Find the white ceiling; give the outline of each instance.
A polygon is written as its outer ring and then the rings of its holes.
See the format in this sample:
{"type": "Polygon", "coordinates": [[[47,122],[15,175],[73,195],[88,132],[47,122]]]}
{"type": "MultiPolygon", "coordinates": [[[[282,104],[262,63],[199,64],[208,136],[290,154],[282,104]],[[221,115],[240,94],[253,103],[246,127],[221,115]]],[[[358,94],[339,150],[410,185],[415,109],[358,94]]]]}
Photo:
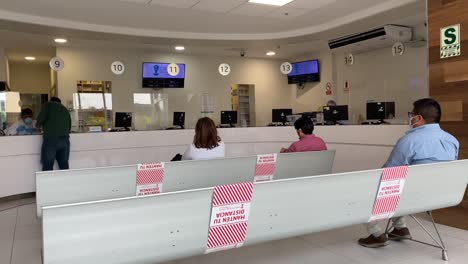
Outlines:
{"type": "Polygon", "coordinates": [[[404,7],[411,9],[425,8],[425,0],[295,0],[282,7],[248,3],[248,0],[68,0],[0,0],[0,18],[5,20],[71,29],[139,36],[187,39],[242,40],[277,39],[314,34],[351,23],[368,17],[404,7]]]}

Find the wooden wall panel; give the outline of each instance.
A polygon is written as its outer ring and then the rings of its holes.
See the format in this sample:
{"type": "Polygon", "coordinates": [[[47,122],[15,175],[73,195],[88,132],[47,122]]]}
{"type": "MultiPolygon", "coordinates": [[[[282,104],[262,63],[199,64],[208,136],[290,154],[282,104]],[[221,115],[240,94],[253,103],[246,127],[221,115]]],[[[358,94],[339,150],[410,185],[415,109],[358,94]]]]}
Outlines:
{"type": "MultiPolygon", "coordinates": [[[[441,122],[442,128],[456,137],[460,143],[459,159],[468,159],[468,0],[428,0],[428,24],[429,68],[429,87],[431,96],[442,103],[442,111],[446,110],[445,120],[453,120],[441,122]],[[460,36],[461,40],[461,56],[454,57],[443,59],[440,58],[440,29],[455,24],[460,24],[461,28],[460,36]],[[447,102],[453,102],[455,101],[462,101],[456,106],[447,106],[447,102]],[[460,110],[460,103],[462,106],[460,110]]],[[[468,204],[468,194],[465,194],[464,204],[468,204]]]]}

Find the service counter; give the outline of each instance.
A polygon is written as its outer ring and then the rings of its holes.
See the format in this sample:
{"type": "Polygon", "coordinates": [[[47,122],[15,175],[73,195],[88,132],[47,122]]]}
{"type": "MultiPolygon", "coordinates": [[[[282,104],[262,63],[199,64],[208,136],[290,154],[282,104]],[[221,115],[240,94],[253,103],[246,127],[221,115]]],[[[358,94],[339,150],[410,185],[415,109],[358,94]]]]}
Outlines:
{"type": "MultiPolygon", "coordinates": [[[[177,153],[183,153],[194,137],[194,130],[163,130],[161,131],[142,131],[72,134],[71,139],[70,168],[87,168],[133,164],[145,162],[168,161],[177,153]]],[[[344,172],[378,168],[382,166],[396,141],[404,134],[408,127],[403,125],[381,125],[377,126],[317,126],[314,133],[326,141],[328,149],[337,149],[333,172],[344,172]]],[[[40,151],[42,140],[42,136],[19,136],[17,137],[0,137],[0,198],[18,194],[35,192],[35,172],[40,170],[40,151]]],[[[229,128],[219,129],[220,135],[226,145],[227,156],[242,156],[276,152],[298,139],[294,127],[288,127],[229,128]]]]}

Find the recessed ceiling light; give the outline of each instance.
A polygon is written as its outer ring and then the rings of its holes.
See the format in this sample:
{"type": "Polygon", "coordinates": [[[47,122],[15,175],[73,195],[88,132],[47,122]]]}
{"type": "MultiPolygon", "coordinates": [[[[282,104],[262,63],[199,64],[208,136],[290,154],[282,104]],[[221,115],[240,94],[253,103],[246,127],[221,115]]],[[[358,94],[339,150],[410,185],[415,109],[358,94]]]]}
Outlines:
{"type": "Polygon", "coordinates": [[[173,48],[177,51],[184,51],[185,49],[185,47],[183,46],[176,46],[173,48]]]}
{"type": "Polygon", "coordinates": [[[276,52],[272,51],[270,51],[265,54],[268,56],[275,56],[276,54],[276,52]]]}
{"type": "Polygon", "coordinates": [[[294,0],[249,0],[250,3],[264,4],[266,5],[283,6],[293,1],[294,0]]]}
{"type": "Polygon", "coordinates": [[[29,61],[33,61],[37,59],[36,58],[31,56],[26,56],[25,59],[29,61]]]}
{"type": "Polygon", "coordinates": [[[53,40],[57,43],[67,43],[67,39],[61,38],[57,38],[53,40]]]}

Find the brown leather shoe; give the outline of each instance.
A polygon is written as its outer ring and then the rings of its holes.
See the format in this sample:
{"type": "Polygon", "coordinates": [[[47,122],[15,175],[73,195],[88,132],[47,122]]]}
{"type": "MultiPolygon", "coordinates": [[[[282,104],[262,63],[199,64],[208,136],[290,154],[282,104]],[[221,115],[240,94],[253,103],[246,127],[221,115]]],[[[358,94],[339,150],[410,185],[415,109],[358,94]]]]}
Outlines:
{"type": "Polygon", "coordinates": [[[398,228],[400,229],[394,228],[392,232],[388,233],[388,239],[395,241],[408,240],[412,238],[408,228],[398,228]]]}
{"type": "Polygon", "coordinates": [[[358,240],[359,245],[370,248],[376,248],[385,246],[389,244],[389,242],[386,235],[384,234],[380,235],[382,236],[376,237],[370,234],[370,236],[366,238],[362,238],[358,240]]]}

